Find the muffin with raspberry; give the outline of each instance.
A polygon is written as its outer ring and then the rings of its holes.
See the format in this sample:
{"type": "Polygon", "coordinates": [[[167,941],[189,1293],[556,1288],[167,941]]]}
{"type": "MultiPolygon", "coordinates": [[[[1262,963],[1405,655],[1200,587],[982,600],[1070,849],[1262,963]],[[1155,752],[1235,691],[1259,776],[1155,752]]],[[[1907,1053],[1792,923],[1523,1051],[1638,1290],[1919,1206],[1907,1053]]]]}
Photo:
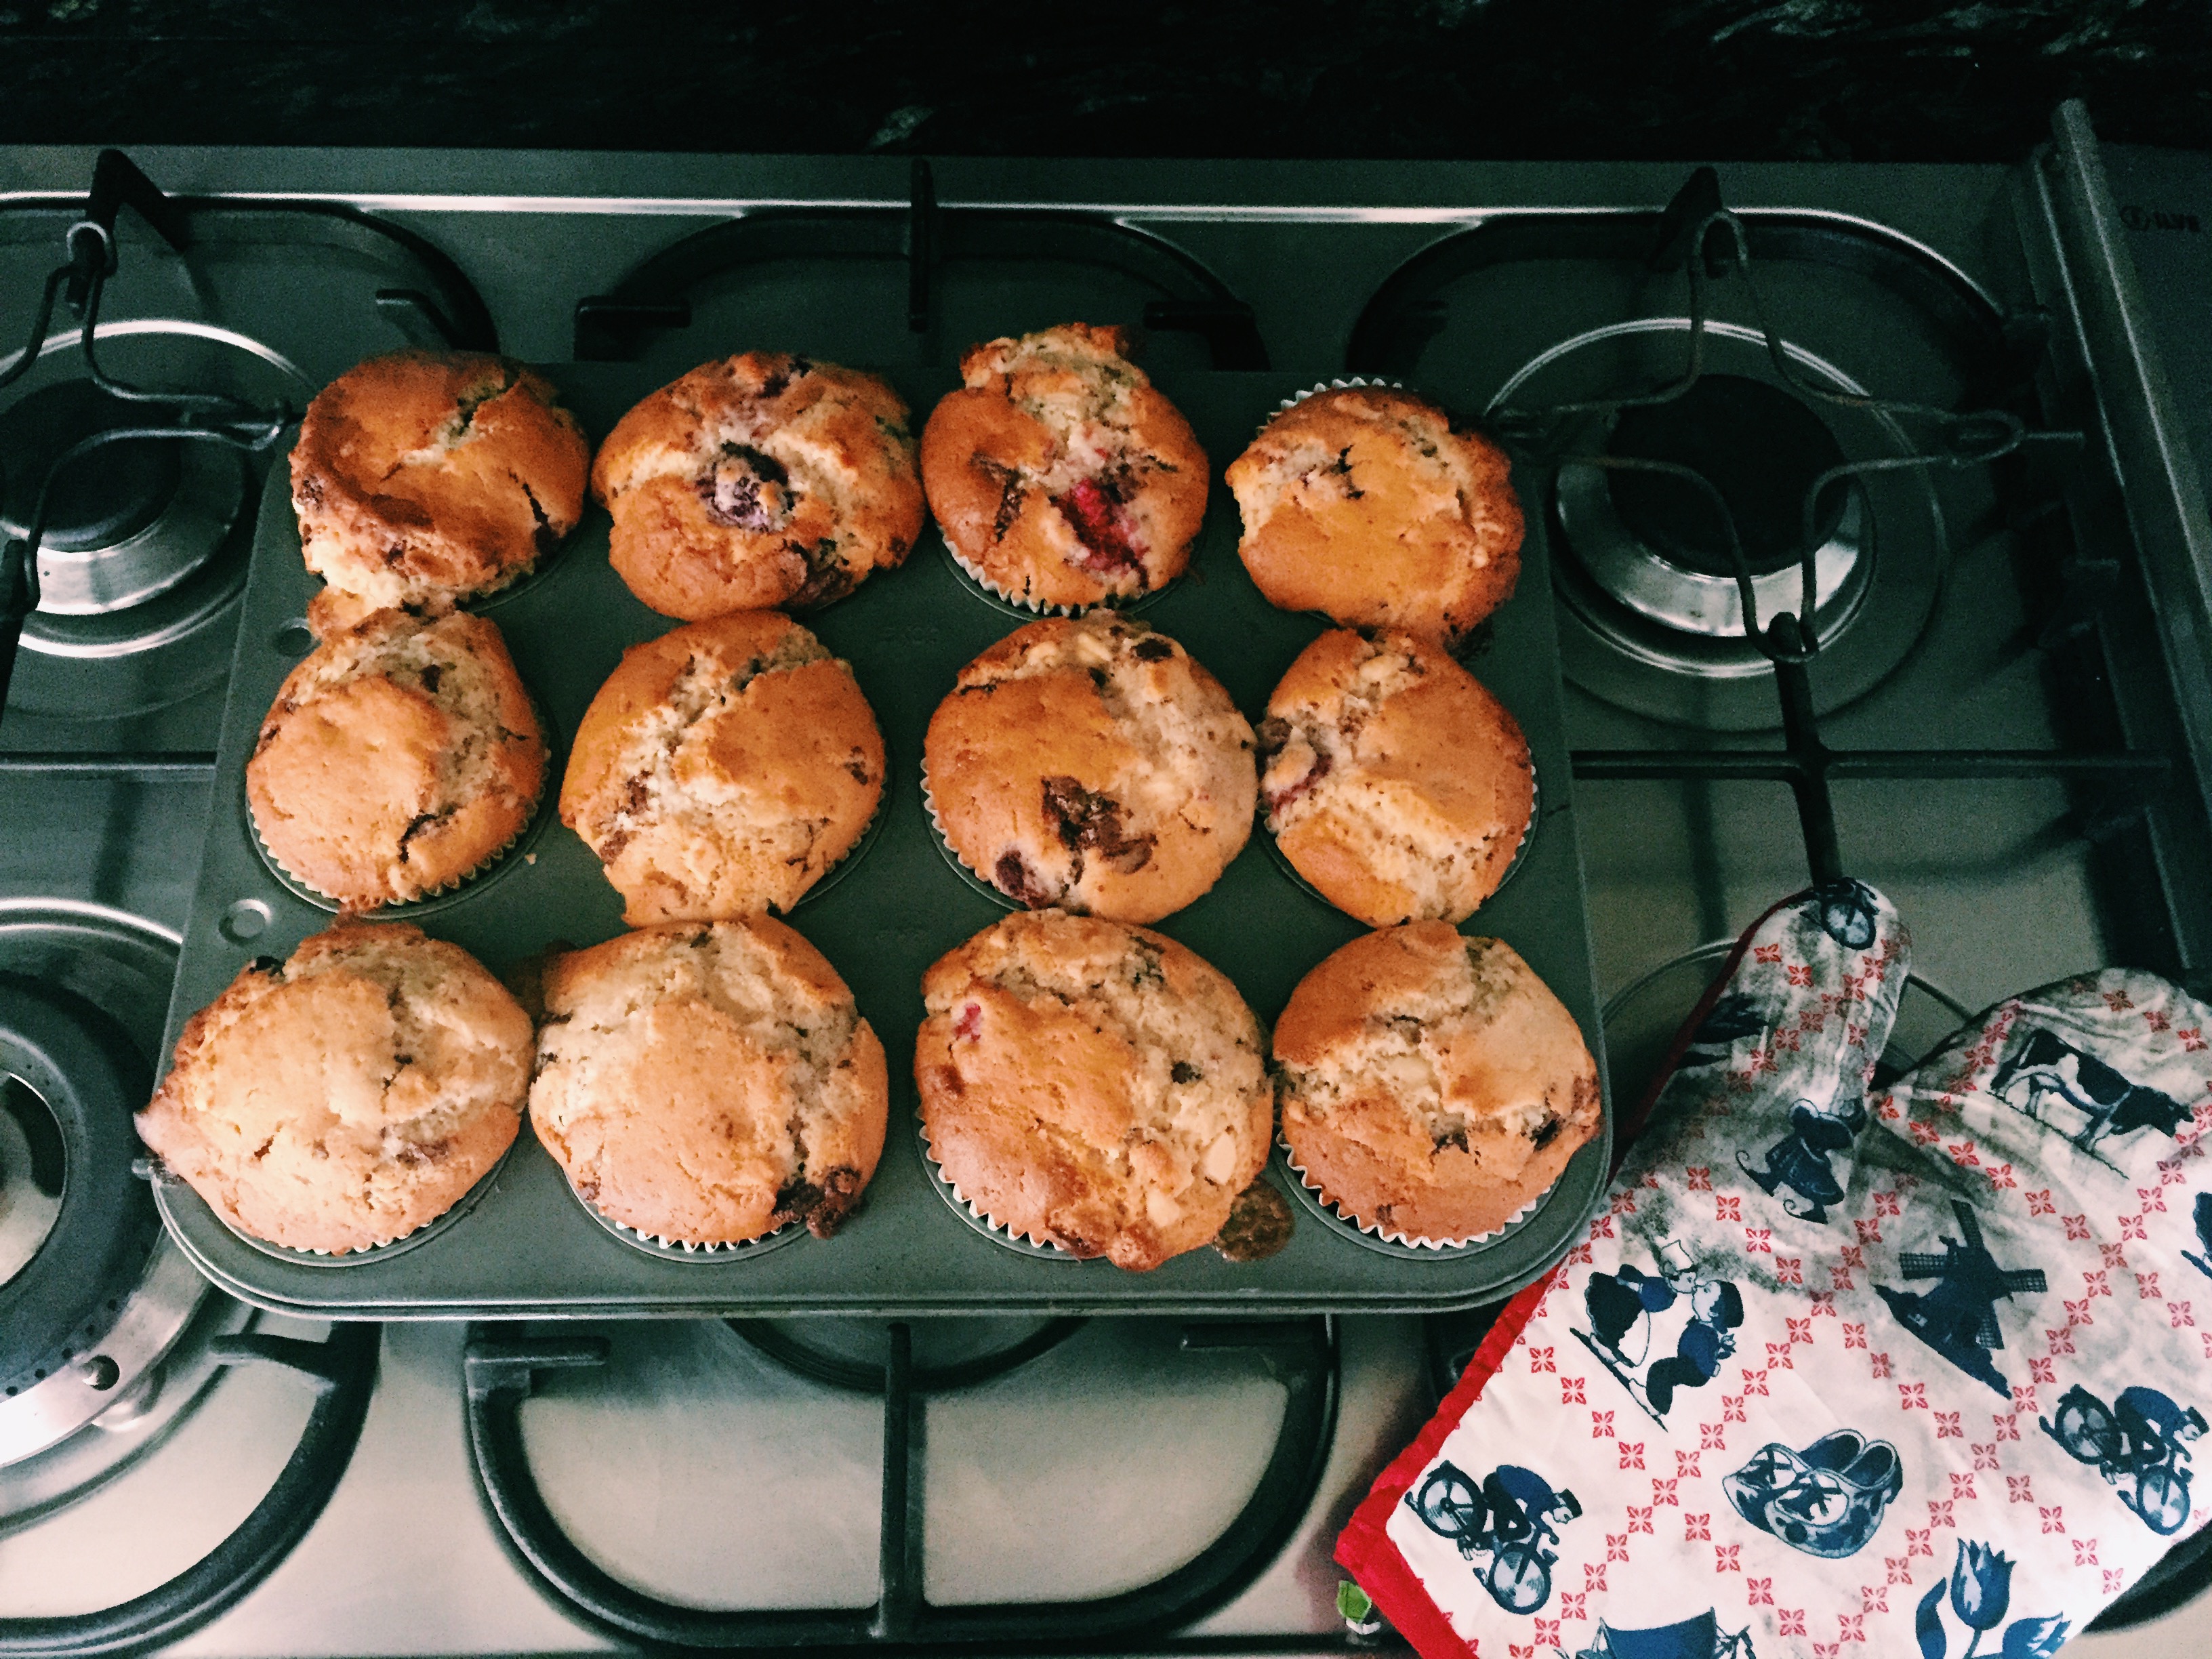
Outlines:
{"type": "Polygon", "coordinates": [[[961,360],[963,386],[941,399],[927,420],[921,443],[922,477],[932,510],[957,562],[986,588],[1032,609],[1074,608],[1140,597],[1182,574],[1203,518],[1209,486],[1208,460],[1186,419],[1128,359],[1125,330],[1074,324],[975,345],[961,360]]]}
{"type": "Polygon", "coordinates": [[[872,573],[902,562],[922,529],[923,501],[905,405],[886,382],[872,374],[785,353],[749,352],[702,366],[634,406],[608,436],[592,470],[592,492],[613,515],[610,560],[633,592],[653,610],[690,621],[771,606],[809,607],[843,597],[872,573]]]}

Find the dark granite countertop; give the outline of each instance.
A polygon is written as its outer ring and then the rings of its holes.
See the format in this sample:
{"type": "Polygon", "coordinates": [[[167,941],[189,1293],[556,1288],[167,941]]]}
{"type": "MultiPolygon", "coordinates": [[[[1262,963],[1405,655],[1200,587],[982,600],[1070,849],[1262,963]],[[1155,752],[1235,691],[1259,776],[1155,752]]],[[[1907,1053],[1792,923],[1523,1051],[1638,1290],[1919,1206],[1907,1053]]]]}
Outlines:
{"type": "Polygon", "coordinates": [[[2212,149],[2212,9],[2195,0],[1309,0],[1076,8],[1000,0],[936,9],[870,1],[714,4],[692,0],[390,0],[373,7],[289,0],[0,0],[0,141],[514,146],[768,152],[1521,158],[1702,156],[1726,159],[2013,160],[2042,137],[2058,100],[2081,95],[2105,137],[2212,149]]]}

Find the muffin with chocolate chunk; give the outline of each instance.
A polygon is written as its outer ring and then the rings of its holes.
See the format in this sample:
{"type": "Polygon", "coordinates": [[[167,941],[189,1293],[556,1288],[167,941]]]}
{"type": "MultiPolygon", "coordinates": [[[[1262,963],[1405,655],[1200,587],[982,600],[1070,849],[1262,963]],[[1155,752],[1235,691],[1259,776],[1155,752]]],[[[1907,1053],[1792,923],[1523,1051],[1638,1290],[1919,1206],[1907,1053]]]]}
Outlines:
{"type": "Polygon", "coordinates": [[[775,611],[742,611],[686,626],[629,650],[592,700],[580,723],[560,795],[561,816],[597,853],[632,925],[736,916],[769,908],[788,909],[852,850],[878,810],[884,781],[884,749],[875,720],[848,665],[832,657],[809,630],[775,611]]]}
{"type": "Polygon", "coordinates": [[[1556,1182],[1573,1153],[1599,1132],[1601,1104],[1596,1068],[1574,1018],[1512,948],[1496,939],[1462,937],[1443,921],[1422,921],[1364,935],[1328,956],[1297,985],[1273,1033],[1282,1128],[1293,1165],[1324,1200],[1367,1230],[1404,1242],[1457,1244],[1498,1230],[1556,1182]]]}
{"type": "Polygon", "coordinates": [[[402,1239],[451,1209],[498,1161],[517,1135],[531,1066],[532,1021],[501,983],[461,949],[401,924],[344,923],[303,941],[288,961],[252,963],[184,1027],[169,1073],[137,1120],[141,1139],[237,1231],[287,1248],[342,1255],[402,1239]]]}
{"type": "Polygon", "coordinates": [[[1259,1024],[1225,975],[1164,936],[1106,921],[1049,911],[1008,916],[933,963],[922,982],[927,1016],[918,1035],[915,1063],[924,1135],[943,1178],[978,1217],[1020,1237],[1141,1271],[1216,1239],[1239,1195],[1259,1177],[1267,1153],[1273,1113],[1259,1024]]]}
{"type": "Polygon", "coordinates": [[[811,944],[785,924],[761,916],[743,921],[659,926],[552,958],[545,969],[537,1075],[528,1091],[532,1126],[580,1199],[620,1225],[662,1243],[709,1246],[748,1242],[795,1222],[827,1238],[858,1204],[880,1158],[888,1116],[887,1075],[882,1047],[837,973],[811,944]]]}
{"type": "Polygon", "coordinates": [[[1406,392],[1370,386],[1321,390],[1275,416],[1226,471],[1243,519],[1239,554],[1262,594],[1280,609],[1319,611],[1346,625],[1402,629],[1452,647],[1511,595],[1518,574],[1524,523],[1504,453],[1479,434],[1455,431],[1443,410],[1406,392]]]}
{"type": "Polygon", "coordinates": [[[309,619],[318,633],[331,634],[378,610],[406,605],[442,605],[500,589],[532,568],[580,520],[589,452],[581,428],[543,375],[501,356],[409,350],[369,359],[332,381],[307,405],[290,459],[292,495],[306,565],[330,585],[310,605],[309,619]]]}
{"type": "Polygon", "coordinates": [[[698,620],[746,609],[823,604],[845,595],[875,570],[894,568],[905,559],[923,525],[923,500],[906,406],[886,382],[869,374],[784,353],[750,352],[703,365],[648,397],[627,413],[602,445],[591,477],[594,494],[613,515],[610,556],[615,569],[644,604],[668,616],[698,620]]]}
{"type": "Polygon", "coordinates": [[[1330,901],[1372,927],[1426,919],[1462,921],[1498,888],[1529,827],[1534,794],[1528,748],[1516,723],[1498,700],[1439,647],[1409,635],[1334,630],[1321,636],[1295,660],[1273,693],[1260,732],[1266,824],[1291,865],[1330,901]]]}
{"type": "Polygon", "coordinates": [[[961,359],[963,386],[939,402],[922,434],[921,468],[929,503],[951,552],[964,569],[992,591],[1034,609],[1076,608],[1151,592],[1184,571],[1204,514],[1209,483],[1208,459],[1185,418],[1131,362],[1125,330],[1075,323],[973,346],[961,359]]]}
{"type": "Polygon", "coordinates": [[[933,717],[925,738],[925,787],[928,805],[953,854],[1008,897],[1031,908],[1054,906],[1132,922],[1151,922],[1188,904],[1212,887],[1249,838],[1257,790],[1251,730],[1219,683],[1167,635],[1104,609],[1078,618],[1047,618],[1020,629],[969,663],[933,717]]]}
{"type": "Polygon", "coordinates": [[[432,617],[389,609],[325,640],[289,674],[264,722],[246,770],[246,792],[256,832],[275,861],[297,881],[352,913],[417,899],[455,884],[499,855],[524,830],[543,788],[548,752],[538,721],[497,627],[487,619],[460,613],[432,617]]]}

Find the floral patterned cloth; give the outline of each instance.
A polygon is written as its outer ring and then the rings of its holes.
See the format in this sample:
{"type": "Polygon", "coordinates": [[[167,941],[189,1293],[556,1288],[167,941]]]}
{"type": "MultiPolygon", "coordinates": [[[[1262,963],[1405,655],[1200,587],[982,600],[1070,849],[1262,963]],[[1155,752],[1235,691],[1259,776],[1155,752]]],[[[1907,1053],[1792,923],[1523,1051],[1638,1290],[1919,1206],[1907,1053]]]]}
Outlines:
{"type": "Polygon", "coordinates": [[[1909,942],[1892,906],[1857,883],[1795,898],[1757,922],[1680,1047],[1676,1068],[1583,1243],[1510,1305],[1435,1420],[1379,1480],[1339,1542],[1338,1558],[1426,1659],[1691,1659],[1920,1654],[1923,1659],[2045,1659],[2212,1510],[2193,1491],[2191,1455],[2212,1408],[2212,1165],[2202,1160],[2212,1118],[2212,1018],[2204,1006],[2156,977],[2121,969],[2045,988],[1991,1009],[1890,1091],[1865,1094],[1906,975],[1909,942]]]}

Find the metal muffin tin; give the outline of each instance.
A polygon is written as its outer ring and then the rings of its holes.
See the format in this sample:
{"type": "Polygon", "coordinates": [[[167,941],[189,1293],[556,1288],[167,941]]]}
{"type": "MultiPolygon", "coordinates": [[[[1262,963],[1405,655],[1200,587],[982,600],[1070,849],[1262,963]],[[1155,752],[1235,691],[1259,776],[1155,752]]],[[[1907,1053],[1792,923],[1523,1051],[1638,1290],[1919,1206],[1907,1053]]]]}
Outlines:
{"type": "MultiPolygon", "coordinates": [[[[156,1188],[167,1225],[196,1264],[225,1291],[264,1308],[327,1316],[371,1318],[1077,1313],[1267,1314],[1446,1310],[1492,1300],[1532,1280],[1576,1243],[1603,1190],[1612,1145],[1611,1116],[1534,1212],[1496,1240],[1459,1252],[1384,1251],[1301,1203],[1290,1245],[1267,1261],[1237,1265],[1202,1249],[1146,1273],[1003,1248],[947,1205],[923,1156],[910,1070],[925,968],[1006,911],[948,866],[927,826],[919,786],[922,732],[961,666],[1018,623],[956,572],[929,531],[902,569],[875,575],[850,597],[802,620],[854,668],[884,730],[890,764],[880,828],[833,884],[803,901],[788,919],[836,965],[885,1045],[892,1075],[891,1129],[866,1202],[834,1239],[672,1261],[615,1237],[580,1204],[529,1128],[459,1217],[407,1249],[306,1263],[246,1242],[180,1182],[156,1188]]],[[[299,623],[319,583],[304,571],[283,467],[274,469],[262,504],[217,763],[213,809],[164,1044],[255,956],[283,956],[332,918],[279,881],[254,847],[242,775],[262,718],[305,643],[299,623]]],[[[1548,559],[1534,490],[1522,481],[1531,507],[1519,586],[1465,659],[1520,720],[1547,787],[1522,866],[1465,927],[1509,941],[1573,1012],[1602,1068],[1601,1029],[1571,796],[1548,559]]],[[[1281,672],[1326,624],[1268,606],[1237,559],[1237,511],[1218,473],[1281,401],[1312,387],[1319,375],[1193,370],[1156,376],[1206,446],[1216,475],[1192,570],[1142,611],[1218,677],[1255,720],[1281,672]]],[[[538,575],[474,607],[496,622],[548,721],[556,790],[568,734],[624,648],[678,626],[635,599],[607,564],[607,516],[596,507],[538,575]]],[[[583,842],[556,821],[459,891],[396,911],[497,969],[558,943],[585,945],[621,933],[620,901],[583,842]]],[[[1158,926],[1229,974],[1262,1019],[1272,1021],[1309,969],[1364,930],[1291,878],[1259,830],[1211,893],[1158,926]]],[[[546,368],[595,438],[659,380],[639,365],[590,363],[546,368]]],[[[950,369],[892,374],[919,420],[955,382],[950,369]]],[[[1277,1153],[1265,1177],[1289,1194],[1297,1185],[1277,1153]]]]}

